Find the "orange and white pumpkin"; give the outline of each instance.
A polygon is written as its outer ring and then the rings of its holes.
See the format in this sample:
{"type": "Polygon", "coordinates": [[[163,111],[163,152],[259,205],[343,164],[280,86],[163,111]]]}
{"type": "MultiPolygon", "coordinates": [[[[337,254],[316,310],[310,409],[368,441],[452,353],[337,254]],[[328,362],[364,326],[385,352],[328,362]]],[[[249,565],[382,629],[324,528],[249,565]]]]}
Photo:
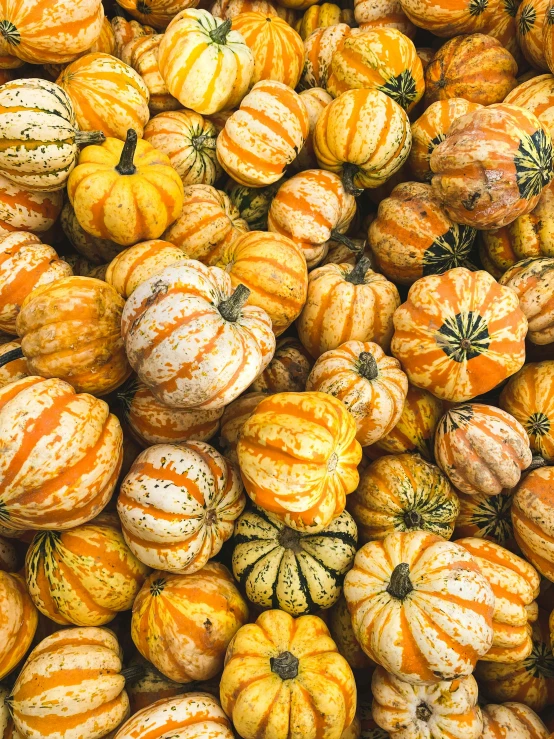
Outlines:
{"type": "Polygon", "coordinates": [[[238,460],[236,448],[238,443],[243,426],[253,413],[260,402],[267,397],[268,393],[261,391],[244,393],[226,407],[221,418],[219,444],[226,458],[238,466],[238,460]]]}
{"type": "MultiPolygon", "coordinates": [[[[274,356],[267,368],[258,376],[251,386],[251,390],[270,394],[282,392],[299,392],[305,390],[308,377],[313,364],[312,359],[298,340],[292,337],[287,337],[277,340],[274,356]]],[[[2,377],[0,368],[0,382],[2,377]]]]}
{"type": "Polygon", "coordinates": [[[149,92],[148,106],[150,111],[153,115],[161,111],[178,110],[181,106],[179,101],[170,94],[166,84],[161,75],[159,69],[158,54],[159,46],[164,34],[154,34],[137,38],[125,46],[123,52],[124,61],[141,77],[149,92]]]}
{"type": "Polygon", "coordinates": [[[470,34],[480,31],[484,26],[487,18],[485,12],[489,6],[494,7],[495,3],[490,0],[456,0],[452,2],[445,0],[434,2],[430,0],[401,0],[402,9],[412,23],[432,33],[437,36],[449,38],[461,34],[470,34]]]}
{"type": "MultiPolygon", "coordinates": [[[[240,14],[250,12],[258,12],[270,16],[278,16],[277,9],[267,0],[216,0],[209,10],[211,14],[215,17],[223,19],[232,19],[240,14]]],[[[280,8],[281,12],[286,9],[280,8]]]]}
{"type": "MultiPolygon", "coordinates": [[[[67,201],[62,209],[60,219],[60,224],[63,231],[68,240],[78,253],[93,265],[101,265],[112,260],[123,250],[122,246],[108,239],[103,239],[99,237],[93,236],[83,229],[79,223],[71,203],[67,201]]],[[[74,274],[82,275],[81,271],[75,270],[74,274]]]]}
{"type": "Polygon", "coordinates": [[[554,257],[549,257],[527,259],[518,262],[507,270],[499,280],[500,284],[505,285],[513,289],[518,295],[521,308],[527,318],[529,327],[528,339],[532,342],[539,345],[549,344],[554,341],[554,257]]]}
{"type": "Polygon", "coordinates": [[[547,71],[548,65],[545,56],[545,50],[546,46],[543,41],[543,35],[546,24],[546,15],[550,0],[523,0],[519,6],[516,17],[516,34],[518,43],[525,58],[536,69],[547,71]]]}
{"type": "Polygon", "coordinates": [[[354,0],[354,14],[355,20],[359,25],[362,30],[378,27],[382,27],[395,28],[401,32],[409,38],[414,38],[417,29],[407,17],[402,8],[400,0],[379,0],[379,3],[374,0],[354,0]]]}
{"type": "Polygon", "coordinates": [[[550,739],[550,732],[537,714],[527,706],[521,703],[508,702],[501,705],[488,704],[483,706],[482,710],[483,720],[483,733],[481,739],[528,739],[550,739]]]}
{"type": "Polygon", "coordinates": [[[185,261],[187,257],[180,248],[162,240],[150,240],[135,245],[123,251],[111,261],[107,268],[105,278],[106,282],[112,286],[123,298],[127,299],[137,286],[153,275],[161,271],[166,267],[176,263],[185,261]]]}
{"type": "Polygon", "coordinates": [[[544,577],[554,582],[554,498],[553,494],[554,474],[554,467],[548,466],[531,471],[520,483],[514,496],[511,511],[513,528],[516,541],[524,555],[544,577]]]}
{"type": "Polygon", "coordinates": [[[460,512],[456,522],[454,537],[476,537],[491,541],[513,550],[515,543],[510,513],[514,491],[504,490],[500,494],[491,496],[482,494],[474,495],[467,495],[459,493],[458,497],[460,502],[460,512]]]}
{"type": "Polygon", "coordinates": [[[142,24],[146,24],[160,30],[165,29],[172,20],[179,14],[189,8],[196,6],[198,0],[121,0],[120,5],[132,16],[138,19],[142,24]]]}
{"type": "Polygon", "coordinates": [[[291,171],[302,171],[317,167],[317,161],[314,150],[313,143],[313,135],[317,121],[323,111],[332,101],[332,97],[323,88],[313,87],[302,91],[299,93],[308,113],[309,125],[309,133],[303,148],[299,153],[297,157],[291,164],[291,171]]]}
{"type": "Polygon", "coordinates": [[[128,21],[121,16],[115,16],[111,21],[112,29],[114,34],[115,44],[113,55],[121,60],[123,49],[131,40],[147,35],[155,34],[155,29],[148,25],[143,25],[135,20],[128,21]]]}
{"type": "MultiPolygon", "coordinates": [[[[535,115],[547,130],[554,135],[554,76],[551,74],[541,74],[533,77],[521,83],[507,95],[504,102],[525,108],[535,115]]],[[[545,29],[552,27],[549,25],[545,25],[545,29]]]]}
{"type": "Polygon", "coordinates": [[[63,202],[63,191],[45,192],[39,192],[26,189],[4,177],[0,175],[0,237],[14,231],[27,231],[38,234],[48,231],[55,223],[61,211],[63,202]]]}
{"type": "Polygon", "coordinates": [[[12,671],[24,656],[31,644],[34,637],[38,622],[38,613],[26,590],[23,578],[19,575],[11,574],[0,569],[0,604],[2,612],[2,618],[0,624],[0,679],[2,679],[12,671]]]}
{"type": "Polygon", "coordinates": [[[304,42],[305,62],[301,80],[301,86],[306,89],[316,87],[325,88],[333,55],[351,34],[351,27],[345,23],[339,23],[333,26],[317,28],[304,42]]]}

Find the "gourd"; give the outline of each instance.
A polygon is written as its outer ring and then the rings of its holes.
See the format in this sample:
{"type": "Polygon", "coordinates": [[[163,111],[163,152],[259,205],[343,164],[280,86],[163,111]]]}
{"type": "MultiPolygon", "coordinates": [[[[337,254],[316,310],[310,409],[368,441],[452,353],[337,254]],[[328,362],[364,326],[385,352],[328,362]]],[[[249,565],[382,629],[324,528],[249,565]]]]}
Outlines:
{"type": "MultiPolygon", "coordinates": [[[[347,661],[353,670],[359,670],[374,666],[374,664],[361,649],[360,645],[355,636],[352,627],[352,621],[342,592],[338,600],[328,613],[328,627],[332,637],[336,644],[339,652],[347,661]]],[[[358,698],[358,711],[362,716],[362,694],[358,698]]],[[[382,739],[382,737],[376,737],[372,739],[382,739]]],[[[353,738],[357,739],[357,734],[353,738]]],[[[371,712],[369,716],[371,719],[371,712]]]]}
{"type": "Polygon", "coordinates": [[[471,34],[479,31],[484,27],[487,18],[486,11],[491,5],[488,0],[458,0],[454,3],[445,4],[434,4],[428,0],[401,0],[402,9],[410,21],[417,26],[431,32],[437,36],[448,38],[462,34],[471,34]]]}
{"type": "Polygon", "coordinates": [[[346,23],[339,23],[331,26],[318,28],[304,40],[305,56],[305,63],[300,85],[305,89],[317,87],[325,88],[329,73],[333,54],[339,49],[351,33],[351,27],[346,23]]]}
{"type": "MultiPolygon", "coordinates": [[[[79,223],[71,203],[68,200],[63,207],[60,218],[60,225],[65,235],[78,254],[81,255],[93,265],[101,265],[111,261],[125,248],[111,240],[93,236],[83,229],[79,223]]],[[[81,274],[76,269],[74,274],[81,274]]]]}
{"type": "Polygon", "coordinates": [[[23,230],[38,234],[48,231],[54,225],[61,211],[63,202],[63,191],[45,192],[39,192],[21,187],[0,174],[0,237],[9,234],[10,232],[23,230]]]}
{"type": "Polygon", "coordinates": [[[364,30],[375,27],[388,27],[395,28],[400,31],[409,38],[413,38],[417,30],[403,11],[402,6],[399,0],[387,0],[377,5],[369,0],[354,0],[354,12],[355,20],[360,26],[364,30]]]}
{"type": "Polygon", "coordinates": [[[547,8],[550,0],[525,0],[520,4],[516,17],[516,29],[517,41],[526,60],[535,68],[546,71],[549,69],[545,56],[545,46],[543,42],[543,35],[547,8]]]}
{"type": "Polygon", "coordinates": [[[118,4],[141,22],[157,29],[165,29],[168,25],[175,17],[195,4],[194,0],[142,0],[122,0],[118,4]]]}
{"type": "Polygon", "coordinates": [[[308,113],[309,125],[309,132],[303,148],[299,153],[296,159],[291,164],[291,171],[300,172],[317,167],[317,161],[314,150],[313,141],[313,135],[317,121],[323,111],[332,101],[332,96],[322,88],[316,87],[303,90],[299,93],[308,113]]]}
{"type": "Polygon", "coordinates": [[[262,188],[244,186],[237,183],[230,177],[224,187],[224,189],[234,206],[238,209],[241,218],[245,220],[252,231],[267,231],[267,221],[269,208],[272,200],[282,181],[280,180],[268,187],[262,188]]]}
{"type": "Polygon", "coordinates": [[[149,95],[148,108],[153,115],[162,111],[175,111],[181,107],[179,101],[170,94],[166,84],[159,71],[158,53],[163,34],[155,34],[138,38],[127,44],[124,50],[125,61],[142,79],[148,90],[149,95]]]}
{"type": "Polygon", "coordinates": [[[549,257],[526,259],[518,262],[507,270],[499,280],[500,284],[505,285],[513,289],[519,297],[520,305],[528,321],[529,330],[528,337],[529,341],[539,345],[549,344],[554,341],[554,317],[551,306],[554,288],[554,257],[549,257]]]}
{"type": "MultiPolygon", "coordinates": [[[[548,131],[552,134],[554,130],[554,76],[551,74],[541,74],[522,82],[506,96],[505,102],[514,105],[525,108],[534,114],[548,131]]],[[[545,24],[544,28],[545,34],[550,27],[550,24],[545,24]]]]}
{"type": "Polygon", "coordinates": [[[299,392],[306,389],[306,383],[313,363],[311,358],[299,341],[292,337],[286,337],[278,340],[273,358],[267,367],[255,380],[250,387],[253,391],[269,393],[291,392],[299,392]]]}
{"type": "Polygon", "coordinates": [[[267,393],[262,391],[244,393],[226,407],[221,418],[219,444],[226,458],[238,466],[238,459],[236,449],[243,426],[250,417],[260,402],[267,397],[267,393]]]}
{"type": "MultiPolygon", "coordinates": [[[[215,17],[223,19],[232,19],[238,15],[247,12],[259,12],[269,16],[278,16],[277,9],[267,0],[216,0],[210,9],[210,13],[215,17]]],[[[286,10],[280,6],[279,11],[286,10]]]]}
{"type": "Polygon", "coordinates": [[[347,15],[337,4],[325,2],[320,5],[312,5],[305,11],[302,17],[296,24],[295,28],[303,40],[307,38],[317,29],[332,26],[342,22],[348,23],[347,15]]]}
{"type": "Polygon", "coordinates": [[[20,575],[7,573],[0,568],[0,604],[2,608],[3,617],[0,629],[0,679],[2,679],[16,667],[31,645],[37,628],[38,618],[38,613],[25,588],[24,580],[20,575]]]}
{"type": "Polygon", "coordinates": [[[514,491],[507,490],[492,496],[483,494],[471,495],[459,494],[460,512],[456,522],[454,534],[456,538],[467,537],[476,537],[491,541],[510,549],[514,548],[513,530],[510,513],[514,491]]]}
{"type": "Polygon", "coordinates": [[[522,480],[516,490],[513,500],[511,512],[514,535],[517,543],[527,560],[547,579],[554,581],[554,531],[552,514],[553,510],[552,486],[554,479],[554,467],[544,467],[532,471],[522,480]]]}
{"type": "Polygon", "coordinates": [[[107,268],[105,279],[123,298],[127,299],[137,286],[153,275],[161,271],[166,267],[179,262],[184,262],[187,258],[181,249],[163,240],[150,240],[135,245],[119,253],[110,263],[107,268]]]}
{"type": "Polygon", "coordinates": [[[549,739],[549,731],[536,713],[531,709],[523,704],[514,702],[508,702],[502,705],[487,704],[482,708],[483,720],[483,730],[482,739],[521,739],[529,737],[533,739],[549,739]]]}
{"type": "Polygon", "coordinates": [[[128,21],[121,16],[116,16],[110,20],[114,34],[115,41],[114,56],[121,59],[124,47],[131,41],[142,36],[154,34],[156,29],[149,25],[143,25],[135,20],[128,21]]]}

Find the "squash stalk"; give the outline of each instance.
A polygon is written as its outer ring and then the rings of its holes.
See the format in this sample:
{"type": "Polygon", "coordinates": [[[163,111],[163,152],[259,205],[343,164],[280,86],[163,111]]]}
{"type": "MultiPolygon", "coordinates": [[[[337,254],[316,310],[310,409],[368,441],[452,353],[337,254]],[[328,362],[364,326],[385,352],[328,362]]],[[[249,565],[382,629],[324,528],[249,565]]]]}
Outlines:
{"type": "Polygon", "coordinates": [[[103,143],[107,139],[102,131],[75,131],[75,141],[78,146],[84,146],[94,144],[99,144],[103,143]]]}
{"type": "Polygon", "coordinates": [[[136,173],[136,168],[133,162],[135,152],[138,140],[137,134],[134,129],[129,129],[127,132],[126,140],[123,147],[118,165],[114,168],[122,175],[132,175],[136,173]]]}
{"type": "Polygon", "coordinates": [[[350,250],[354,252],[361,251],[351,239],[337,231],[334,228],[331,232],[331,239],[346,246],[350,250]]]}
{"type": "Polygon", "coordinates": [[[357,187],[354,183],[354,179],[358,172],[358,166],[349,162],[345,162],[343,165],[342,178],[342,182],[344,187],[347,192],[355,197],[359,196],[363,193],[363,189],[357,187]]]}
{"type": "Polygon", "coordinates": [[[132,682],[142,678],[146,673],[144,666],[139,664],[135,664],[129,666],[125,668],[120,671],[120,675],[124,677],[126,683],[132,682]]]}
{"type": "Polygon", "coordinates": [[[276,657],[270,658],[270,665],[271,671],[275,673],[283,680],[294,679],[298,674],[299,659],[288,651],[284,651],[276,657]]]}
{"type": "Polygon", "coordinates": [[[531,464],[527,467],[525,471],[530,471],[546,466],[546,462],[544,458],[539,454],[534,454],[532,458],[531,464]]]}
{"type": "Polygon", "coordinates": [[[362,257],[355,266],[349,274],[345,276],[345,280],[350,283],[356,285],[364,284],[366,272],[370,269],[371,265],[370,259],[366,257],[362,257]]]}
{"type": "Polygon", "coordinates": [[[219,44],[225,44],[226,42],[227,36],[231,29],[232,21],[229,19],[219,25],[209,33],[211,39],[214,43],[219,44]]]}
{"type": "Polygon", "coordinates": [[[386,590],[393,597],[399,600],[404,600],[410,592],[414,589],[410,577],[409,565],[406,563],[401,563],[395,567],[391,575],[389,584],[386,590]]]}
{"type": "Polygon", "coordinates": [[[19,347],[8,352],[0,357],[0,367],[2,367],[9,363],[9,362],[24,358],[23,350],[19,347]]]}
{"type": "Polygon", "coordinates": [[[251,291],[245,285],[239,284],[231,296],[231,297],[219,304],[218,309],[223,318],[228,321],[233,322],[237,321],[240,315],[241,311],[249,296],[251,291]]]}
{"type": "Polygon", "coordinates": [[[373,355],[369,352],[362,352],[358,358],[358,373],[365,379],[369,381],[375,380],[379,374],[378,365],[373,355]]]}

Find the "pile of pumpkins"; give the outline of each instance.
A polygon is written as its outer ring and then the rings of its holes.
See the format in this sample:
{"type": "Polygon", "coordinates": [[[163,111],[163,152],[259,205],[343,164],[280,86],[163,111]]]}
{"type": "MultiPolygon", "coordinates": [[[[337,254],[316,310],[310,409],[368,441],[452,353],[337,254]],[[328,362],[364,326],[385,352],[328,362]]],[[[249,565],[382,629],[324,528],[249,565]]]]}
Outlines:
{"type": "Polygon", "coordinates": [[[346,0],[342,5],[296,0],[59,0],[0,1],[0,739],[554,739],[554,728],[554,120],[554,0],[346,0]]]}

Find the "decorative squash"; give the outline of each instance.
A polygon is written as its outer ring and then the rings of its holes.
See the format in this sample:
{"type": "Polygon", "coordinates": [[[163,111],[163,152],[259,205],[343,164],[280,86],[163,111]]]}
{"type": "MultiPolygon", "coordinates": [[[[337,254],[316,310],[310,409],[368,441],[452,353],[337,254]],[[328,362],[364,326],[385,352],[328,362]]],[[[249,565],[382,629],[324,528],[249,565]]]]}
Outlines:
{"type": "Polygon", "coordinates": [[[554,467],[544,467],[532,471],[521,481],[514,496],[511,511],[514,534],[517,543],[524,555],[544,577],[554,582],[554,535],[553,516],[554,500],[552,494],[554,479],[554,467]]]}
{"type": "MultiPolygon", "coordinates": [[[[339,652],[347,661],[353,670],[364,669],[374,665],[361,648],[354,634],[352,627],[352,620],[348,611],[347,605],[343,595],[341,594],[338,600],[328,613],[329,617],[328,627],[332,637],[336,644],[339,652]]],[[[361,702],[362,696],[360,695],[358,701],[358,709],[361,710],[361,702]]],[[[353,739],[358,739],[357,734],[353,739]]],[[[374,737],[371,733],[368,737],[374,737]]]]}
{"type": "Polygon", "coordinates": [[[470,102],[461,98],[452,98],[445,100],[440,100],[431,104],[417,120],[411,125],[412,139],[412,146],[408,160],[409,167],[415,178],[421,181],[431,181],[433,174],[430,167],[430,158],[436,146],[446,139],[447,132],[454,121],[458,118],[481,107],[480,105],[470,102]]]}
{"type": "Polygon", "coordinates": [[[401,32],[409,38],[414,38],[417,29],[407,17],[402,8],[400,0],[383,0],[378,3],[373,2],[370,0],[354,0],[354,12],[355,20],[364,31],[370,28],[381,27],[395,28],[401,32]]]}
{"type": "Polygon", "coordinates": [[[178,266],[168,267],[139,285],[125,305],[121,330],[130,364],[159,401],[175,408],[217,409],[227,405],[245,390],[270,362],[275,348],[275,339],[268,314],[259,307],[244,305],[250,293],[247,287],[239,286],[233,292],[230,275],[216,267],[207,267],[190,259],[178,266]]]}
{"type": "Polygon", "coordinates": [[[300,97],[290,88],[280,82],[268,80],[256,83],[248,95],[243,98],[239,110],[230,116],[217,140],[217,156],[221,165],[230,176],[240,184],[248,186],[260,187],[273,184],[279,180],[283,174],[286,166],[292,162],[302,148],[309,132],[309,121],[307,111],[300,97]],[[252,131],[257,132],[254,137],[252,131]]]}
{"type": "Polygon", "coordinates": [[[500,397],[500,407],[517,419],[525,429],[530,439],[531,450],[535,453],[541,455],[549,465],[554,462],[554,361],[543,361],[545,362],[527,364],[508,384],[503,390],[500,397]]]}
{"type": "Polygon", "coordinates": [[[187,258],[181,249],[163,240],[150,240],[135,245],[123,251],[111,261],[107,268],[106,275],[106,282],[112,286],[126,300],[136,288],[140,284],[166,267],[179,262],[184,262],[187,258]]]}
{"type": "Polygon", "coordinates": [[[356,524],[350,514],[344,511],[318,534],[303,533],[287,527],[276,518],[257,507],[243,514],[236,522],[233,540],[234,546],[232,561],[234,575],[250,600],[264,608],[278,608],[294,616],[302,615],[332,606],[340,595],[343,577],[352,564],[356,550],[357,538],[356,524]]]}
{"type": "Polygon", "coordinates": [[[12,334],[16,334],[16,320],[25,299],[35,288],[58,280],[72,274],[71,267],[64,261],[60,259],[52,247],[42,243],[38,237],[23,231],[15,231],[5,236],[0,236],[0,330],[12,334]]]}
{"type": "Polygon", "coordinates": [[[523,0],[519,6],[516,18],[516,33],[518,43],[527,61],[536,69],[548,71],[548,65],[546,61],[543,40],[543,30],[546,25],[545,21],[546,13],[550,0],[523,0]]]}
{"type": "Polygon", "coordinates": [[[106,403],[87,394],[77,395],[72,387],[62,380],[28,377],[0,388],[0,440],[4,461],[0,476],[0,527],[9,530],[54,530],[72,528],[91,520],[103,509],[110,498],[117,481],[122,461],[122,432],[118,420],[110,413],[106,403]]]}
{"type": "Polygon", "coordinates": [[[505,102],[525,108],[535,115],[543,125],[552,135],[554,132],[554,76],[551,74],[544,74],[533,77],[521,83],[507,95],[505,102]]]}
{"type": "MultiPolygon", "coordinates": [[[[277,340],[274,357],[265,370],[256,379],[250,387],[254,391],[269,393],[291,392],[300,392],[306,389],[306,384],[313,362],[311,358],[299,341],[291,336],[277,340]]],[[[0,382],[2,379],[2,369],[0,369],[0,382]]]]}
{"type": "Polygon", "coordinates": [[[254,232],[243,234],[225,246],[218,257],[216,264],[228,273],[234,288],[244,284],[250,291],[247,304],[261,308],[267,313],[271,320],[273,332],[279,337],[299,315],[306,300],[308,281],[306,263],[302,250],[294,241],[279,233],[254,232]]]}
{"type": "Polygon", "coordinates": [[[518,295],[521,308],[527,318],[529,326],[528,338],[532,342],[539,345],[549,344],[554,341],[554,257],[544,257],[542,258],[532,258],[523,260],[510,267],[499,280],[500,284],[505,285],[513,289],[518,295]]]}
{"type": "Polygon", "coordinates": [[[392,316],[400,304],[398,289],[383,276],[369,269],[369,260],[364,256],[354,268],[347,264],[328,264],[312,271],[309,276],[307,300],[297,323],[298,335],[303,345],[315,359],[330,349],[335,349],[347,341],[370,341],[378,344],[387,352],[393,331],[392,316]]]}
{"type": "Polygon", "coordinates": [[[68,184],[68,195],[78,221],[82,228],[93,236],[111,240],[125,247],[145,240],[158,238],[171,223],[180,215],[183,204],[183,187],[180,177],[170,164],[168,157],[145,141],[137,140],[137,134],[133,129],[129,129],[125,143],[115,138],[108,138],[102,146],[89,146],[80,154],[78,166],[71,174],[68,184]]]}
{"type": "Polygon", "coordinates": [[[381,666],[373,673],[371,687],[374,701],[372,711],[376,723],[388,732],[391,739],[399,739],[404,736],[422,737],[426,736],[432,739],[449,736],[467,739],[480,739],[483,726],[481,711],[477,704],[478,694],[478,686],[472,675],[427,686],[412,685],[386,672],[381,666]]]}
{"type": "Polygon", "coordinates": [[[517,40],[516,31],[516,18],[519,2],[519,0],[500,0],[500,2],[494,2],[489,5],[484,14],[484,24],[481,30],[482,33],[497,39],[505,49],[507,49],[514,58],[520,69],[526,68],[526,63],[517,40]]]}
{"type": "Polygon", "coordinates": [[[438,36],[448,38],[463,34],[470,34],[478,32],[485,26],[487,16],[485,12],[491,4],[489,0],[455,0],[455,2],[433,2],[429,0],[401,0],[402,9],[412,23],[438,36]]]}
{"type": "Polygon", "coordinates": [[[12,574],[0,570],[0,603],[3,617],[0,627],[0,680],[10,673],[23,657],[32,643],[38,623],[38,613],[25,588],[24,580],[20,575],[12,574]]]}
{"type": "Polygon", "coordinates": [[[213,123],[193,111],[181,110],[168,110],[157,115],[148,122],[144,131],[144,138],[154,147],[168,156],[171,164],[180,176],[185,186],[198,184],[213,185],[221,172],[215,152],[217,134],[213,123]]]}
{"type": "Polygon", "coordinates": [[[451,538],[459,509],[457,495],[447,479],[436,466],[425,461],[417,454],[381,456],[361,472],[359,486],[348,500],[347,506],[359,527],[360,537],[363,542],[385,539],[390,533],[397,531],[403,532],[418,529],[432,533],[447,539],[451,538]]]}
{"type": "Polygon", "coordinates": [[[267,231],[267,221],[269,208],[272,200],[282,181],[281,179],[272,185],[265,188],[249,187],[238,184],[230,177],[224,188],[234,206],[238,209],[241,218],[245,220],[252,231],[267,231]]]}
{"type": "Polygon", "coordinates": [[[322,88],[315,87],[304,90],[299,93],[308,113],[309,125],[309,133],[303,148],[299,153],[296,159],[291,164],[291,169],[295,171],[301,171],[316,168],[317,164],[313,144],[313,133],[319,117],[323,111],[332,101],[332,97],[322,88]]]}
{"type": "Polygon", "coordinates": [[[120,326],[124,301],[112,287],[103,281],[87,277],[66,277],[36,288],[24,301],[17,319],[17,331],[22,340],[22,350],[27,360],[29,371],[43,377],[58,377],[71,383],[77,392],[89,392],[99,395],[106,395],[123,383],[131,371],[125,354],[120,326]]]}
{"type": "Polygon", "coordinates": [[[242,395],[226,407],[221,418],[219,445],[227,459],[228,459],[238,466],[238,461],[236,449],[243,426],[253,413],[259,404],[268,395],[264,392],[249,392],[242,395]]]}
{"type": "Polygon", "coordinates": [[[160,30],[165,29],[172,20],[178,15],[197,4],[197,0],[122,0],[117,3],[132,16],[138,19],[142,24],[146,24],[160,30]]]}
{"type": "Polygon", "coordinates": [[[476,661],[489,650],[493,640],[492,618],[494,607],[494,595],[486,578],[479,570],[476,560],[463,548],[427,531],[393,532],[382,541],[370,541],[357,552],[353,567],[344,580],[344,593],[353,622],[354,632],[366,654],[396,677],[416,685],[429,685],[466,676],[473,671],[476,661]],[[377,606],[379,610],[378,626],[372,614],[377,606]]]}
{"type": "Polygon", "coordinates": [[[144,670],[143,675],[129,684],[127,691],[129,697],[131,714],[132,716],[139,711],[159,701],[181,695],[187,691],[187,687],[182,684],[170,680],[164,676],[149,662],[139,655],[132,659],[132,664],[138,664],[144,670]]]}
{"type": "Polygon", "coordinates": [[[346,495],[356,489],[359,479],[357,467],[361,459],[361,447],[355,438],[356,430],[355,422],[340,401],[325,393],[307,392],[303,393],[281,393],[270,396],[261,401],[242,428],[237,448],[240,470],[247,493],[255,503],[266,511],[275,515],[288,526],[297,530],[316,533],[324,529],[345,507],[346,495]]]}
{"type": "Polygon", "coordinates": [[[482,739],[549,739],[550,733],[538,715],[531,709],[523,704],[514,702],[508,702],[502,705],[491,704],[483,706],[482,710],[483,720],[483,730],[482,739]]]}
{"type": "Polygon", "coordinates": [[[468,537],[476,537],[491,541],[508,548],[512,549],[514,544],[512,523],[510,513],[514,491],[507,490],[493,496],[480,494],[476,495],[466,495],[459,493],[460,512],[456,521],[454,534],[455,538],[468,537]]]}
{"type": "Polygon", "coordinates": [[[516,294],[509,288],[501,286],[485,271],[472,272],[460,266],[442,275],[433,275],[421,278],[410,289],[407,300],[395,313],[392,353],[398,359],[412,384],[429,390],[439,398],[456,402],[468,401],[490,390],[522,367],[525,357],[524,339],[527,332],[527,322],[520,308],[516,294]]]}
{"type": "MultiPolygon", "coordinates": [[[[96,237],[88,233],[80,226],[71,203],[67,201],[62,210],[60,219],[60,223],[65,235],[77,252],[82,255],[94,265],[102,264],[115,258],[123,249],[123,247],[110,240],[96,237]]],[[[75,275],[79,273],[74,270],[75,275]]]]}
{"type": "Polygon", "coordinates": [[[356,686],[352,672],[346,661],[339,653],[323,621],[315,616],[302,616],[297,619],[281,611],[273,610],[261,614],[255,623],[244,626],[236,635],[228,649],[225,668],[221,680],[221,701],[223,709],[231,719],[238,733],[245,739],[340,739],[343,732],[354,720],[356,705],[356,686]]]}
{"type": "Polygon", "coordinates": [[[158,572],[152,573],[137,596],[134,604],[131,628],[132,638],[140,653],[168,678],[180,683],[209,679],[219,673],[223,666],[225,651],[233,636],[248,619],[248,608],[236,587],[229,571],[221,564],[211,562],[196,573],[187,575],[158,572]]]}
{"type": "Polygon", "coordinates": [[[114,33],[115,41],[115,47],[113,55],[121,59],[124,46],[125,47],[131,40],[147,35],[155,34],[155,29],[148,25],[143,25],[135,20],[128,21],[121,16],[115,16],[111,21],[112,28],[114,33]]]}
{"type": "Polygon", "coordinates": [[[210,9],[210,13],[216,18],[220,18],[224,20],[233,18],[240,14],[250,12],[259,12],[269,16],[279,16],[276,8],[267,0],[216,0],[210,9]]]}
{"type": "Polygon", "coordinates": [[[140,75],[149,92],[149,100],[148,105],[151,113],[155,114],[161,111],[175,111],[181,107],[179,101],[170,94],[166,84],[160,73],[158,59],[159,45],[164,35],[157,34],[140,37],[127,44],[124,50],[125,61],[140,75]]]}
{"type": "Polygon", "coordinates": [[[204,10],[188,9],[179,14],[170,25],[164,35],[159,47],[159,66],[161,74],[170,92],[183,106],[201,114],[210,114],[236,107],[245,95],[251,82],[254,69],[254,57],[240,34],[231,29],[231,20],[223,21],[204,10]]]}
{"type": "Polygon", "coordinates": [[[297,31],[303,40],[307,39],[316,29],[332,26],[342,22],[347,23],[346,14],[339,5],[329,2],[325,2],[320,5],[312,5],[305,11],[302,17],[297,23],[295,27],[297,31]]]}
{"type": "Polygon", "coordinates": [[[0,175],[0,237],[6,235],[11,232],[23,230],[38,234],[48,231],[55,223],[61,211],[63,202],[63,191],[45,192],[38,192],[24,188],[0,175]]]}
{"type": "Polygon", "coordinates": [[[508,224],[520,215],[530,212],[536,205],[543,189],[553,178],[551,137],[532,113],[514,105],[500,104],[478,109],[459,118],[450,127],[446,139],[433,150],[430,162],[434,175],[432,180],[433,188],[448,214],[454,221],[482,229],[495,228],[508,224]]]}
{"type": "Polygon", "coordinates": [[[196,259],[205,263],[214,264],[219,258],[226,245],[236,239],[242,233],[248,231],[248,226],[225,193],[208,185],[196,184],[184,187],[184,200],[183,211],[176,221],[164,234],[164,238],[181,249],[189,259],[196,259]]]}
{"type": "Polygon", "coordinates": [[[302,73],[301,84],[304,89],[319,87],[325,88],[330,69],[333,54],[339,49],[351,33],[351,27],[345,23],[340,23],[331,26],[318,28],[304,41],[305,57],[304,69],[302,73]]]}

